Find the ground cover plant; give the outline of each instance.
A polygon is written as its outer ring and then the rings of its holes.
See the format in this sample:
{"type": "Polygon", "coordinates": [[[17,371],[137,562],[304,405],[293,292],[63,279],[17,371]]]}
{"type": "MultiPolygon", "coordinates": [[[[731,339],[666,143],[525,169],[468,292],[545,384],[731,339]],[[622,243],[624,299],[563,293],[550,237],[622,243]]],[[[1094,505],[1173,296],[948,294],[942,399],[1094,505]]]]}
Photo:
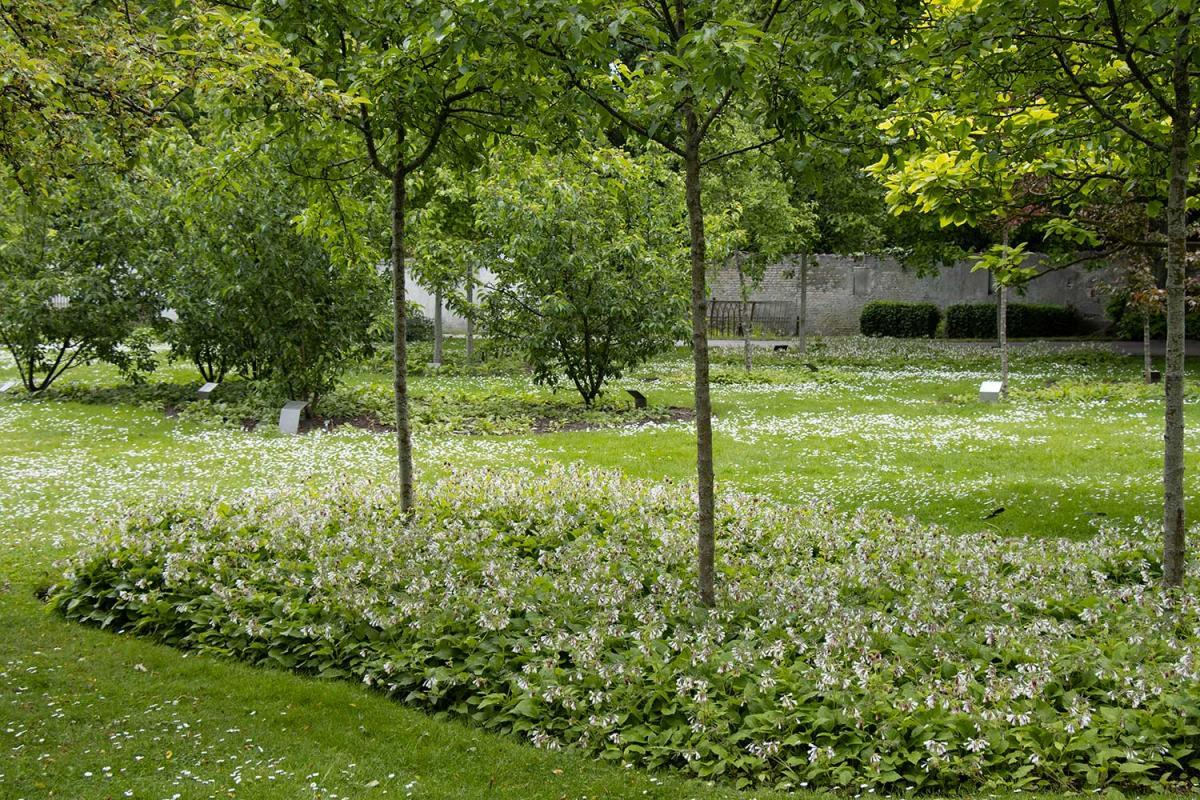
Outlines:
{"type": "MultiPolygon", "coordinates": [[[[251,797],[456,797],[734,797],[725,780],[712,787],[516,744],[468,725],[440,721],[348,682],[314,680],[93,631],[46,613],[34,592],[56,581],[52,562],[77,552],[80,539],[129,504],[159,493],[236,495],[248,487],[302,486],[324,492],[348,475],[385,481],[395,468],[387,436],[347,426],[299,437],[280,437],[269,424],[250,432],[116,399],[81,402],[55,392],[35,403],[0,395],[0,658],[8,691],[0,691],[0,778],[14,797],[90,797],[102,792],[159,798],[190,791],[251,797]],[[281,760],[273,772],[250,763],[281,760]]],[[[1100,345],[1029,344],[1013,348],[1013,399],[999,406],[977,403],[978,381],[994,375],[995,351],[987,344],[852,338],[818,338],[810,355],[761,353],[747,376],[739,347],[714,352],[717,481],[797,507],[826,504],[851,517],[864,507],[939,525],[970,538],[983,530],[1007,535],[1085,539],[1107,523],[1137,535],[1144,521],[1158,519],[1162,389],[1141,384],[1140,359],[1116,355],[1100,345]]],[[[546,469],[552,463],[580,462],[619,470],[640,480],[689,479],[695,447],[686,421],[535,434],[467,436],[418,425],[413,432],[422,480],[435,480],[457,466],[546,469]]],[[[639,368],[613,388],[640,388],[656,407],[684,406],[690,398],[688,355],[679,353],[639,368]]],[[[455,363],[452,339],[447,369],[414,378],[414,391],[440,390],[467,378],[479,390],[504,394],[524,385],[519,365],[485,360],[473,377],[455,363]]],[[[122,381],[116,369],[98,363],[72,372],[62,387],[115,392],[122,381]]],[[[195,388],[190,365],[161,365],[154,379],[195,388]]],[[[346,385],[388,380],[385,372],[351,372],[346,385]]],[[[0,358],[0,381],[15,378],[16,367],[0,358]]],[[[1195,467],[1189,458],[1188,491],[1200,490],[1195,467]]],[[[740,797],[773,797],[760,789],[740,797]]],[[[1192,363],[1188,383],[1200,377],[1192,363]]]]}
{"type": "Polygon", "coordinates": [[[847,518],[820,507],[797,509],[746,494],[726,493],[717,508],[723,561],[718,613],[695,613],[690,494],[687,485],[636,482],[588,469],[555,466],[537,477],[521,470],[457,472],[430,488],[406,525],[393,489],[358,481],[327,492],[271,491],[129,509],[71,561],[64,580],[50,589],[52,605],[70,618],[150,636],[174,645],[376,686],[403,701],[521,735],[540,748],[576,747],[608,759],[781,788],[870,786],[878,791],[1009,786],[1029,788],[1189,787],[1200,772],[1200,699],[1196,695],[1199,606],[1190,594],[1173,602],[1158,587],[1154,533],[1106,529],[1087,541],[1020,539],[985,533],[965,538],[875,512],[847,518]]]}

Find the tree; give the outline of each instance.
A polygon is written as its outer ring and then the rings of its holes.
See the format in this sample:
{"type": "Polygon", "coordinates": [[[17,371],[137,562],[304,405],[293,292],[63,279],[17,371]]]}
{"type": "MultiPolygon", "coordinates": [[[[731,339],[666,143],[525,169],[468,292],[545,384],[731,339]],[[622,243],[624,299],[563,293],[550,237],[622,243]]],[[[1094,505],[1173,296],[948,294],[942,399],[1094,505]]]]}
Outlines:
{"type": "Polygon", "coordinates": [[[358,0],[348,3],[305,0],[285,4],[259,0],[251,10],[294,53],[310,74],[356,99],[353,112],[314,117],[301,113],[277,113],[274,119],[283,130],[300,130],[314,168],[299,170],[305,177],[334,191],[339,182],[358,179],[365,168],[387,184],[390,196],[390,213],[395,407],[401,505],[406,512],[413,506],[413,460],[407,396],[406,294],[407,216],[410,209],[409,183],[438,158],[448,159],[453,151],[471,148],[473,138],[492,138],[503,129],[506,110],[497,100],[496,89],[522,70],[514,70],[510,58],[516,51],[501,41],[493,4],[468,0],[421,0],[401,3],[390,0],[358,0]]]}
{"type": "Polygon", "coordinates": [[[1106,167],[1102,151],[1075,143],[1070,152],[1059,143],[1047,141],[1046,130],[1058,115],[1037,99],[1025,105],[1004,95],[992,96],[989,101],[977,99],[975,107],[954,113],[941,109],[927,110],[919,96],[901,101],[918,109],[883,123],[880,127],[905,141],[894,161],[886,154],[868,169],[881,178],[887,191],[886,201],[895,215],[911,212],[936,217],[942,227],[969,225],[992,233],[992,244],[975,255],[974,269],[989,271],[998,289],[997,316],[1002,396],[1007,396],[1009,379],[1009,351],[1007,337],[1007,303],[1009,290],[1022,287],[1042,273],[1065,266],[1066,260],[1036,265],[1027,259],[1027,242],[1011,244],[1013,232],[1040,233],[1043,245],[1058,237],[1072,247],[1099,244],[1095,233],[1075,223],[1054,182],[1064,172],[1072,175],[1106,167]]]}
{"type": "MultiPolygon", "coordinates": [[[[130,370],[147,362],[128,334],[133,317],[150,315],[144,283],[153,235],[134,241],[145,220],[134,217],[147,212],[143,194],[149,174],[141,165],[147,138],[158,131],[191,123],[231,96],[285,98],[299,105],[327,104],[328,92],[308,77],[252,22],[208,6],[171,7],[152,2],[96,3],[79,0],[31,0],[0,5],[0,185],[8,204],[10,235],[6,237],[8,320],[15,347],[24,351],[27,386],[44,388],[69,366],[98,357],[130,370]],[[50,285],[59,287],[64,313],[46,317],[35,297],[50,285]],[[45,352],[46,337],[59,341],[57,354],[45,352]]],[[[221,117],[233,115],[231,107],[221,108],[221,117]]]]}
{"type": "Polygon", "coordinates": [[[943,6],[932,40],[938,53],[953,53],[973,63],[971,73],[978,78],[950,93],[963,107],[974,107],[981,84],[1017,97],[1019,103],[1044,102],[1056,112],[1063,127],[1060,138],[1096,142],[1122,162],[1122,168],[1094,170],[1081,181],[1076,197],[1086,205],[1091,194],[1123,186],[1129,175],[1157,175],[1159,188],[1154,217],[1165,211],[1167,347],[1164,416],[1164,516],[1163,583],[1170,588],[1181,587],[1185,564],[1183,379],[1189,227],[1188,181],[1195,180],[1195,153],[1200,117],[1200,44],[1196,36],[1193,3],[1177,0],[1089,3],[1067,0],[1056,2],[983,0],[977,3],[943,6]]]}
{"type": "Polygon", "coordinates": [[[103,169],[57,185],[57,194],[33,198],[11,188],[0,216],[3,240],[0,244],[0,340],[14,358],[23,384],[31,393],[45,390],[71,368],[97,359],[116,365],[130,379],[155,368],[148,341],[135,332],[141,321],[156,311],[145,271],[137,267],[145,252],[140,234],[145,221],[137,200],[138,188],[128,180],[103,169]]]}
{"type": "Polygon", "coordinates": [[[290,398],[309,400],[309,412],[334,385],[351,360],[369,348],[371,319],[384,304],[383,286],[372,261],[336,259],[316,235],[298,226],[307,207],[303,183],[287,174],[277,158],[258,152],[237,159],[237,171],[223,169],[231,141],[218,138],[192,153],[182,175],[169,176],[164,192],[174,195],[160,222],[172,232],[169,258],[159,269],[166,304],[177,311],[178,321],[159,324],[175,355],[193,362],[206,380],[219,381],[231,370],[272,382],[290,398]]]}
{"type": "MultiPolygon", "coordinates": [[[[466,360],[469,364],[473,358],[474,286],[482,250],[478,245],[484,234],[479,228],[476,218],[477,191],[476,184],[483,174],[483,168],[461,165],[457,170],[441,166],[429,174],[426,200],[414,216],[413,224],[412,251],[415,258],[413,271],[425,287],[434,289],[439,310],[443,304],[461,313],[467,322],[466,360]]],[[[441,346],[440,311],[435,318],[434,343],[434,362],[440,364],[441,346]]]]}
{"type": "Polygon", "coordinates": [[[703,174],[712,164],[769,146],[799,132],[841,103],[851,103],[871,87],[880,52],[888,50],[895,33],[878,29],[895,21],[895,7],[890,4],[787,2],[780,0],[675,0],[671,2],[537,0],[523,5],[518,13],[522,41],[551,63],[584,104],[599,113],[618,138],[658,146],[674,157],[684,177],[683,194],[687,208],[696,426],[698,507],[697,532],[699,600],[704,607],[715,606],[714,474],[707,327],[708,296],[705,275],[709,266],[704,211],[703,174]],[[768,138],[727,151],[717,133],[735,116],[751,121],[768,138]]]}
{"type": "Polygon", "coordinates": [[[677,180],[657,158],[634,159],[618,149],[598,149],[558,155],[506,159],[496,175],[482,184],[477,211],[485,238],[478,246],[496,273],[496,279],[482,303],[481,318],[486,331],[523,352],[534,370],[534,381],[555,386],[564,374],[589,407],[601,393],[606,382],[671,346],[680,334],[686,314],[685,289],[675,266],[680,236],[678,206],[670,202],[677,180]]]}
{"type": "Polygon", "coordinates": [[[706,223],[709,232],[711,261],[716,265],[734,263],[738,273],[741,304],[739,324],[743,337],[743,358],[746,371],[752,369],[752,353],[750,321],[747,311],[750,294],[763,278],[767,266],[788,254],[807,249],[816,236],[816,222],[809,204],[795,204],[776,160],[756,154],[740,160],[735,166],[726,161],[710,171],[706,188],[710,196],[715,198],[715,209],[706,223]]]}

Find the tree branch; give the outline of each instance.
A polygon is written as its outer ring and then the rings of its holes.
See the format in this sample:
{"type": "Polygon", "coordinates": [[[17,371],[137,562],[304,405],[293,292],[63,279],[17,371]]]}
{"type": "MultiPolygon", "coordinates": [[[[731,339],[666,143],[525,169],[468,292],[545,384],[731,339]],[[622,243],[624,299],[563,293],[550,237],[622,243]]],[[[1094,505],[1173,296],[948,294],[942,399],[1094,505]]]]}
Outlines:
{"type": "Polygon", "coordinates": [[[1091,94],[1082,83],[1061,50],[1054,48],[1053,52],[1063,71],[1085,102],[1102,117],[1111,124],[1153,150],[1162,153],[1168,152],[1168,148],[1163,144],[1149,138],[1113,114],[1096,99],[1091,94]]]}
{"type": "Polygon", "coordinates": [[[1109,26],[1112,32],[1119,52],[1123,54],[1132,74],[1163,112],[1173,118],[1176,114],[1176,110],[1158,91],[1140,67],[1134,56],[1133,50],[1129,45],[1125,37],[1114,0],[1105,0],[1109,18],[1109,26]]]}

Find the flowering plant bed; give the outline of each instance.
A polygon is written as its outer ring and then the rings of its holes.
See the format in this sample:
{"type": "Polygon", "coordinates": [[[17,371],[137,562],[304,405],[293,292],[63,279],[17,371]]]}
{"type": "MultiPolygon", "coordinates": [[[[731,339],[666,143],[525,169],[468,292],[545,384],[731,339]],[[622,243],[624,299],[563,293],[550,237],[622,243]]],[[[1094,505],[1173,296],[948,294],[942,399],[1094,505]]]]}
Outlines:
{"type": "Polygon", "coordinates": [[[692,498],[686,485],[640,482],[577,467],[548,467],[546,471],[462,472],[429,487],[406,522],[390,487],[348,482],[334,492],[300,489],[248,493],[231,499],[176,498],[133,509],[96,535],[49,593],[53,606],[68,617],[184,647],[332,678],[358,679],[411,704],[525,737],[537,747],[576,747],[619,762],[676,769],[746,785],[870,788],[885,792],[968,788],[1189,787],[1200,774],[1200,613],[1191,577],[1187,595],[1171,600],[1157,589],[1156,544],[1147,532],[1106,530],[1087,541],[959,536],[873,512],[846,517],[824,509],[796,508],[749,495],[726,493],[718,507],[719,608],[708,613],[694,606],[692,498]]]}

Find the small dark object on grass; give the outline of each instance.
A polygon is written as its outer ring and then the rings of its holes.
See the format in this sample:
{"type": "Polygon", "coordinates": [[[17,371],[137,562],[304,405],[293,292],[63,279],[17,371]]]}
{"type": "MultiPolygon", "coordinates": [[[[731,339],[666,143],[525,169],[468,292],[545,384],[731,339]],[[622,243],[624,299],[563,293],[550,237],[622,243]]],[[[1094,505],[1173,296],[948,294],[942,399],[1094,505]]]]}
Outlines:
{"type": "Polygon", "coordinates": [[[786,344],[776,344],[773,348],[773,352],[786,352],[790,347],[786,344]]]}
{"type": "Polygon", "coordinates": [[[628,389],[627,392],[634,400],[634,405],[636,409],[643,409],[647,407],[647,399],[642,393],[636,390],[628,389]]]}
{"type": "Polygon", "coordinates": [[[819,368],[811,362],[806,362],[805,365],[811,372],[818,372],[819,368]]]}
{"type": "Polygon", "coordinates": [[[1162,378],[1161,372],[1157,370],[1150,371],[1149,379],[1149,383],[1154,384],[1160,383],[1162,378]]]}
{"type": "Polygon", "coordinates": [[[984,518],[985,520],[995,518],[1006,510],[1005,507],[1000,507],[992,511],[984,518]]]}

